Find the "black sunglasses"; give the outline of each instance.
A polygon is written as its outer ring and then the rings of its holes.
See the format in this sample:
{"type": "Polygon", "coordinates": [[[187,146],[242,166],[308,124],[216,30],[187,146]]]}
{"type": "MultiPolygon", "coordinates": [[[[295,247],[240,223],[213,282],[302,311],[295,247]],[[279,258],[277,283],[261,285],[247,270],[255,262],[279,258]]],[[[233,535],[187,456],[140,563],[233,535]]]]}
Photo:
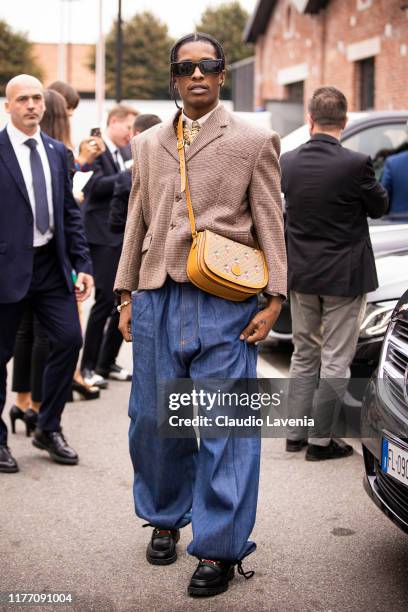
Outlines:
{"type": "Polygon", "coordinates": [[[197,66],[198,66],[202,74],[217,74],[221,72],[224,68],[224,61],[221,59],[206,59],[198,62],[186,61],[176,62],[172,62],[171,65],[172,74],[177,77],[185,77],[192,76],[197,66]]]}

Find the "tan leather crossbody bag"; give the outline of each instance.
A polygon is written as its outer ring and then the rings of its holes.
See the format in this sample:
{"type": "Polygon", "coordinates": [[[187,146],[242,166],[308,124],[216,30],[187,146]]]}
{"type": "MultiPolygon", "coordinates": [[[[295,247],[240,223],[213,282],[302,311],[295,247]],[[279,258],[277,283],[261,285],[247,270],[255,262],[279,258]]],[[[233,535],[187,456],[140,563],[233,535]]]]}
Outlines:
{"type": "Polygon", "coordinates": [[[234,301],[243,301],[261,292],[268,284],[268,272],[264,255],[260,249],[252,248],[208,230],[197,232],[186,170],[182,113],[180,113],[177,128],[177,145],[180,164],[181,186],[181,192],[185,192],[192,237],[192,243],[187,262],[187,276],[192,283],[204,291],[222,298],[234,301]]]}

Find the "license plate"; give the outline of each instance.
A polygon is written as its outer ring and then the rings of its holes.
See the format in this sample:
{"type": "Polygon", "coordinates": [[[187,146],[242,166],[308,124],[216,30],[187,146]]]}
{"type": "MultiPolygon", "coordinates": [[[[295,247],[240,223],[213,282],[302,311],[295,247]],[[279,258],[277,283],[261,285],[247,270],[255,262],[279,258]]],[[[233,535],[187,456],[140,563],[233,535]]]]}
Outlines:
{"type": "Polygon", "coordinates": [[[382,443],[382,451],[381,470],[385,473],[392,476],[399,481],[408,486],[408,451],[401,448],[384,437],[382,443]]]}

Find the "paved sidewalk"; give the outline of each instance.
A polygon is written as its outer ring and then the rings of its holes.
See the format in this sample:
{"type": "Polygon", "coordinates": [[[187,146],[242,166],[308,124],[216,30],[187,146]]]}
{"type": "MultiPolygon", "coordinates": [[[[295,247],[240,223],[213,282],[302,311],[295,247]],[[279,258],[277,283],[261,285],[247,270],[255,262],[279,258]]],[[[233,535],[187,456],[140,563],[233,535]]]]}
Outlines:
{"type": "MultiPolygon", "coordinates": [[[[388,610],[394,612],[406,611],[408,606],[408,539],[374,507],[362,488],[362,458],[357,454],[345,460],[311,464],[304,461],[303,454],[285,454],[283,440],[264,440],[261,488],[258,517],[254,537],[258,543],[258,551],[244,563],[244,568],[256,570],[255,578],[246,582],[240,575],[234,580],[228,593],[209,600],[193,600],[186,595],[186,587],[196,562],[184,552],[190,537],[190,529],[183,530],[179,548],[179,561],[174,565],[162,568],[149,566],[145,560],[145,546],[151,532],[133,515],[132,474],[127,448],[127,403],[130,383],[112,382],[99,401],[75,402],[67,406],[63,423],[68,440],[80,454],[80,465],[73,467],[55,465],[25,437],[20,422],[17,435],[10,437],[10,445],[22,471],[14,475],[0,474],[0,591],[47,592],[72,592],[77,599],[72,605],[24,606],[22,610],[129,611],[181,611],[188,610],[223,611],[329,612],[388,610]]],[[[129,364],[131,347],[125,346],[119,363],[129,364]]],[[[4,607],[0,610],[13,610],[21,606],[4,607]]]]}

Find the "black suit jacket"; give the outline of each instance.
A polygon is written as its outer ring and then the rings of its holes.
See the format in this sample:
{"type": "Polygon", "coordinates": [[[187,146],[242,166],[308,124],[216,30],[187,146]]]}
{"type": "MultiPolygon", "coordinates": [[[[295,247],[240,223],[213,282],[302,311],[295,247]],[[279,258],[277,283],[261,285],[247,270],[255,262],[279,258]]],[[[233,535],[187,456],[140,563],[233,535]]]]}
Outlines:
{"type": "MultiPolygon", "coordinates": [[[[121,244],[122,238],[119,234],[111,232],[109,225],[109,216],[110,206],[113,195],[115,182],[120,173],[117,168],[113,158],[107,147],[105,152],[95,161],[94,172],[91,178],[84,188],[84,193],[85,199],[83,208],[86,234],[89,244],[102,245],[114,247],[121,244]]],[[[124,160],[129,159],[129,156],[123,148],[121,153],[124,160]]]]}
{"type": "MultiPolygon", "coordinates": [[[[24,298],[29,289],[32,277],[34,252],[33,245],[33,215],[27,190],[19,164],[6,129],[0,131],[0,184],[1,188],[0,205],[0,303],[14,303],[24,298]]],[[[92,274],[92,266],[88,246],[86,242],[80,210],[73,197],[68,171],[67,150],[63,144],[41,133],[42,138],[51,170],[54,220],[54,238],[58,263],[69,292],[73,292],[72,270],[92,274]]]]}
{"type": "Polygon", "coordinates": [[[123,235],[125,229],[128,207],[128,202],[132,184],[131,171],[127,169],[125,172],[121,172],[115,182],[113,196],[111,202],[109,217],[109,222],[110,230],[114,233],[123,235]]]}
{"type": "Polygon", "coordinates": [[[289,288],[301,293],[350,297],[366,293],[377,288],[378,284],[374,258],[368,229],[367,216],[374,218],[382,216],[387,211],[388,199],[386,192],[376,180],[370,157],[344,148],[336,138],[324,134],[316,134],[305,144],[281,156],[282,188],[286,201],[286,227],[288,258],[289,288]]]}

